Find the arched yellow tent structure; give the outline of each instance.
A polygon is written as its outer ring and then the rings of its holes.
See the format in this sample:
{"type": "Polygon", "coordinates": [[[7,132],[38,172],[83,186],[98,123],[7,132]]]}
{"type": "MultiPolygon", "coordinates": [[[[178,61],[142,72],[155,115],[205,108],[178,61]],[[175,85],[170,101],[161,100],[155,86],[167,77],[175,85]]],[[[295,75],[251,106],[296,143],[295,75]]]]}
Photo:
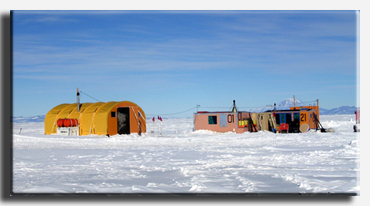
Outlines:
{"type": "Polygon", "coordinates": [[[135,103],[129,101],[113,102],[114,101],[105,103],[104,102],[90,103],[85,103],[79,104],[79,112],[76,103],[72,104],[62,104],[55,107],[48,112],[45,117],[45,135],[53,134],[57,133],[57,120],[66,118],[71,119],[77,119],[79,123],[79,135],[88,135],[92,134],[101,135],[129,134],[134,133],[146,133],[146,117],[144,111],[135,103]]]}

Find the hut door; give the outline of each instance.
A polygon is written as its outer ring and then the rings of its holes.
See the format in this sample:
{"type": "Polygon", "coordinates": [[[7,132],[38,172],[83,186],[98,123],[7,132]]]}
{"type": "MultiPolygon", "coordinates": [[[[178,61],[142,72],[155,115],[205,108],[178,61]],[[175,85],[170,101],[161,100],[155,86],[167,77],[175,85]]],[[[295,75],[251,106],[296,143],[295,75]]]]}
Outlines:
{"type": "Polygon", "coordinates": [[[122,108],[117,108],[117,133],[120,134],[130,134],[130,111],[129,107],[124,107],[122,108]]]}

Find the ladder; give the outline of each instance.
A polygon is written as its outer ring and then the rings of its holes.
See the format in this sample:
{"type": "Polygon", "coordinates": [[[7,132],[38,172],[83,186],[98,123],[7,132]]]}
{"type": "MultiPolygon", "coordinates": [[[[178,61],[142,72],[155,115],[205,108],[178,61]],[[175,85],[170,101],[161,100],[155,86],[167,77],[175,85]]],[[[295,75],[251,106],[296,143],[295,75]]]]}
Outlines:
{"type": "Polygon", "coordinates": [[[271,112],[269,115],[269,116],[268,120],[270,124],[270,126],[271,124],[274,130],[275,128],[275,132],[277,127],[277,126],[275,118],[274,119],[271,112]]]}
{"type": "Polygon", "coordinates": [[[320,129],[322,132],[325,132],[325,130],[319,121],[315,113],[313,113],[314,120],[316,123],[316,131],[320,129]]]}
{"type": "Polygon", "coordinates": [[[313,113],[314,120],[316,123],[316,131],[319,130],[322,132],[335,132],[333,128],[329,128],[327,129],[323,128],[323,127],[319,121],[315,113],[313,113]]]}

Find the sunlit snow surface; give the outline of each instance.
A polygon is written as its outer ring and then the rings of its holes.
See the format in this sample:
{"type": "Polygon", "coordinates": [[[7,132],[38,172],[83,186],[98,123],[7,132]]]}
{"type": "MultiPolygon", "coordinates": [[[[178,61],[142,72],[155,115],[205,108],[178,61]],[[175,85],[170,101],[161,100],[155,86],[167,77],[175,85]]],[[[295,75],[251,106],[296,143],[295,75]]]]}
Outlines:
{"type": "Polygon", "coordinates": [[[13,123],[13,192],[18,193],[355,193],[360,194],[359,177],[360,163],[360,133],[353,133],[355,115],[321,115],[321,123],[326,128],[335,128],[335,133],[312,132],[297,134],[277,134],[266,132],[236,134],[236,133],[217,133],[209,131],[193,131],[193,119],[164,118],[162,124],[157,120],[154,124],[150,119],[147,123],[148,132],[139,137],[136,133],[131,135],[99,136],[68,136],[44,135],[44,123],[13,123]]]}

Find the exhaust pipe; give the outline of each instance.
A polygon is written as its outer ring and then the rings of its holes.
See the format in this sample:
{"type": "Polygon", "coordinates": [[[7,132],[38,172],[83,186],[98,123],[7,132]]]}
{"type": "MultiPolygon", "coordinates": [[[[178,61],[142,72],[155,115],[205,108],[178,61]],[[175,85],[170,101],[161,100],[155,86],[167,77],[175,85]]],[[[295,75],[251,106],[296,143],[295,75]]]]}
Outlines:
{"type": "Polygon", "coordinates": [[[235,105],[235,100],[233,100],[233,108],[231,112],[236,113],[237,112],[236,103],[235,105]]]}

